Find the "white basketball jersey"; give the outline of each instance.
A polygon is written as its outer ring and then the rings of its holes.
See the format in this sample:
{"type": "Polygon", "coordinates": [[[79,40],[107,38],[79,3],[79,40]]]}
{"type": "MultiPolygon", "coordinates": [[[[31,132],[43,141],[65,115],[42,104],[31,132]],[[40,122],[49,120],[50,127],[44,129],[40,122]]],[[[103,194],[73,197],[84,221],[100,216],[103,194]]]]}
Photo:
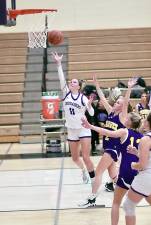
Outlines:
{"type": "Polygon", "coordinates": [[[88,105],[88,101],[87,97],[80,93],[76,94],[78,95],[73,95],[69,89],[66,82],[61,65],[58,65],[58,72],[60,83],[61,89],[63,92],[63,105],[65,116],[66,123],[66,127],[69,128],[77,129],[82,128],[82,123],[81,118],[85,117],[85,114],[86,108],[92,117],[94,114],[94,110],[92,106],[89,109],[88,105]]]}
{"type": "Polygon", "coordinates": [[[63,100],[63,104],[65,115],[66,123],[66,127],[76,129],[82,128],[81,122],[82,124],[81,118],[85,117],[86,106],[85,105],[85,98],[87,97],[80,93],[77,95],[76,96],[74,95],[69,91],[66,95],[64,99],[63,100]]]}

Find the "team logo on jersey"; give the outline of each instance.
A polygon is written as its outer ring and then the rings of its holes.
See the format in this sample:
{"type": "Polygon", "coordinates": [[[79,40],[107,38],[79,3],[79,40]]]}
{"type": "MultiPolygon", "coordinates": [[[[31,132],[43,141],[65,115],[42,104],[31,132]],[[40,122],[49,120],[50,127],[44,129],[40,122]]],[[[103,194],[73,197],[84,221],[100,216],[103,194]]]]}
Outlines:
{"type": "Polygon", "coordinates": [[[115,123],[107,120],[105,126],[107,128],[109,128],[113,130],[117,130],[118,128],[118,124],[115,123]]]}
{"type": "Polygon", "coordinates": [[[73,106],[79,109],[81,109],[81,106],[79,104],[72,102],[65,102],[65,106],[73,106]]]}

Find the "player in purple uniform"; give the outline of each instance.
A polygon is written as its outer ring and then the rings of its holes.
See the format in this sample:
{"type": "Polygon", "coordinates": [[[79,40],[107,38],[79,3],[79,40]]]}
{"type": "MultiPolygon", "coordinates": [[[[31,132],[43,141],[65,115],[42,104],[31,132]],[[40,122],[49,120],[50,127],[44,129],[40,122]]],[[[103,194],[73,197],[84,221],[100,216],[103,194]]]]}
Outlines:
{"type": "MultiPolygon", "coordinates": [[[[94,130],[102,135],[105,135],[113,138],[114,139],[120,139],[120,144],[119,144],[121,155],[121,162],[118,175],[117,184],[115,188],[114,197],[112,208],[112,225],[116,225],[118,224],[119,214],[119,208],[122,200],[125,194],[129,188],[133,180],[137,173],[137,171],[131,169],[131,162],[135,161],[136,162],[138,161],[138,157],[127,152],[127,148],[130,144],[136,148],[138,147],[138,144],[143,135],[137,131],[140,125],[141,121],[141,117],[137,114],[133,112],[132,112],[130,113],[129,113],[125,122],[125,126],[128,128],[121,128],[115,131],[111,131],[106,129],[94,126],[88,123],[87,119],[82,119],[84,128],[88,128],[94,130]]],[[[92,193],[92,195],[96,197],[98,193],[96,192],[92,193]]],[[[97,190],[97,192],[99,188],[98,186],[97,190]]],[[[89,206],[93,204],[89,204],[88,206],[89,206]]],[[[95,182],[94,180],[94,184],[95,186],[95,182]]],[[[95,201],[92,202],[95,203],[95,201]]],[[[102,178],[102,173],[101,176],[102,178]]]]}
{"type": "MultiPolygon", "coordinates": [[[[100,185],[102,176],[105,170],[108,169],[109,174],[112,179],[116,181],[117,179],[117,170],[115,162],[117,162],[120,153],[120,149],[118,147],[120,143],[120,138],[109,138],[106,134],[104,137],[104,143],[105,149],[104,153],[97,166],[95,174],[95,181],[92,186],[92,194],[86,201],[81,204],[79,204],[79,206],[84,207],[88,207],[91,205],[95,205],[96,195],[97,192],[100,185]]],[[[94,79],[96,86],[98,94],[104,105],[108,113],[108,118],[106,121],[105,128],[109,130],[113,130],[115,131],[119,129],[124,127],[123,123],[124,124],[127,117],[127,111],[129,99],[131,91],[131,88],[135,85],[136,81],[136,79],[130,79],[128,83],[128,89],[126,93],[125,97],[121,96],[118,98],[113,107],[109,104],[101,90],[100,91],[99,85],[94,76],[94,79]]]]}
{"type": "MultiPolygon", "coordinates": [[[[94,82],[96,86],[97,92],[108,114],[108,118],[106,121],[105,128],[111,130],[116,130],[120,128],[123,128],[123,124],[125,123],[125,118],[127,118],[128,109],[129,101],[131,90],[132,87],[136,84],[137,80],[136,78],[129,79],[128,84],[128,88],[125,97],[121,96],[119,96],[115,103],[112,107],[108,102],[100,88],[99,84],[97,81],[95,75],[94,77],[94,82]]],[[[119,150],[117,148],[119,141],[119,139],[113,139],[106,136],[104,136],[103,139],[103,144],[104,148],[106,155],[105,153],[104,159],[106,163],[106,169],[108,169],[108,171],[109,175],[112,180],[112,182],[105,185],[107,191],[108,190],[108,188],[115,190],[113,188],[113,183],[115,180],[116,182],[117,174],[117,170],[116,163],[118,159],[119,154],[119,150]],[[108,159],[105,159],[105,155],[106,157],[108,159]]],[[[99,170],[103,170],[101,168],[103,164],[102,161],[103,161],[102,159],[96,170],[96,173],[100,174],[99,170]]]]}
{"type": "MultiPolygon", "coordinates": [[[[138,148],[138,153],[139,161],[137,162],[132,162],[131,165],[132,169],[134,169],[140,172],[135,177],[128,192],[127,196],[123,204],[123,208],[125,212],[125,215],[126,225],[134,225],[136,224],[136,220],[135,209],[137,204],[145,197],[145,198],[151,206],[151,113],[149,113],[143,124],[144,128],[146,132],[140,142],[138,148]]],[[[130,153],[130,148],[129,151],[130,153]]]]}
{"type": "Polygon", "coordinates": [[[137,148],[140,141],[143,135],[141,133],[137,132],[141,122],[141,117],[135,113],[130,113],[128,117],[128,119],[125,124],[128,129],[124,129],[124,130],[121,129],[116,132],[119,133],[121,141],[120,151],[121,153],[121,159],[118,177],[114,193],[114,197],[112,207],[111,217],[112,225],[116,225],[118,224],[119,216],[119,208],[123,198],[130,186],[134,178],[137,174],[137,171],[132,169],[131,166],[131,162],[137,162],[139,157],[135,155],[131,155],[131,154],[127,152],[127,148],[129,145],[137,148]]]}

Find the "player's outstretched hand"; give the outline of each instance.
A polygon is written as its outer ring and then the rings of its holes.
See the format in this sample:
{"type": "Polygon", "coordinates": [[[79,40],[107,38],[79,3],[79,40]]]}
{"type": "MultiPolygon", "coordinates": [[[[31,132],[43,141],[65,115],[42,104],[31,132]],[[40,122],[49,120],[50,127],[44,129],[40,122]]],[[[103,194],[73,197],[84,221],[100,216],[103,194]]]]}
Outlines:
{"type": "Polygon", "coordinates": [[[94,102],[94,97],[92,96],[90,96],[88,102],[88,107],[90,108],[92,105],[93,100],[94,102]]]}
{"type": "Polygon", "coordinates": [[[133,154],[137,156],[138,156],[138,151],[135,146],[134,148],[132,145],[128,145],[127,150],[128,153],[133,154]]]}
{"type": "Polygon", "coordinates": [[[98,86],[99,88],[99,83],[95,74],[93,76],[93,82],[97,89],[98,86]]]}
{"type": "Polygon", "coordinates": [[[86,118],[82,118],[81,120],[82,122],[82,126],[85,128],[90,129],[91,125],[86,118]]]}
{"type": "Polygon", "coordinates": [[[139,164],[135,162],[132,162],[131,164],[131,168],[135,170],[139,170],[139,164]]]}
{"type": "Polygon", "coordinates": [[[56,52],[52,52],[51,54],[53,59],[57,64],[61,64],[61,63],[63,57],[63,53],[62,55],[58,55],[58,53],[56,52]]]}
{"type": "Polygon", "coordinates": [[[143,169],[140,164],[139,162],[132,162],[131,164],[131,168],[138,171],[142,171],[143,169]]]}
{"type": "Polygon", "coordinates": [[[128,82],[128,87],[133,88],[131,87],[135,87],[133,86],[136,85],[138,78],[136,77],[132,77],[134,78],[130,78],[128,82]]]}

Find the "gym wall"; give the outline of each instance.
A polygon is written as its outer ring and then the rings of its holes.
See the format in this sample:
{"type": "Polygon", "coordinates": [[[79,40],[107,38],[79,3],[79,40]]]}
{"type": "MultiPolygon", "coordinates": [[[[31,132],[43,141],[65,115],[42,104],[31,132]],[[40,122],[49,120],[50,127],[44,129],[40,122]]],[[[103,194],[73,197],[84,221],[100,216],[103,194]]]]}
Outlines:
{"type": "MultiPolygon", "coordinates": [[[[23,0],[16,0],[16,5],[18,9],[29,8],[57,8],[58,12],[54,20],[51,24],[51,28],[54,28],[62,30],[98,29],[111,28],[119,28],[142,27],[151,27],[151,1],[149,0],[95,0],[91,1],[87,0],[57,0],[53,1],[47,0],[29,0],[31,1],[23,0]]],[[[0,32],[22,32],[27,31],[30,25],[34,19],[30,16],[26,19],[21,16],[17,18],[17,23],[16,27],[12,27],[8,28],[0,26],[0,32]]]]}

